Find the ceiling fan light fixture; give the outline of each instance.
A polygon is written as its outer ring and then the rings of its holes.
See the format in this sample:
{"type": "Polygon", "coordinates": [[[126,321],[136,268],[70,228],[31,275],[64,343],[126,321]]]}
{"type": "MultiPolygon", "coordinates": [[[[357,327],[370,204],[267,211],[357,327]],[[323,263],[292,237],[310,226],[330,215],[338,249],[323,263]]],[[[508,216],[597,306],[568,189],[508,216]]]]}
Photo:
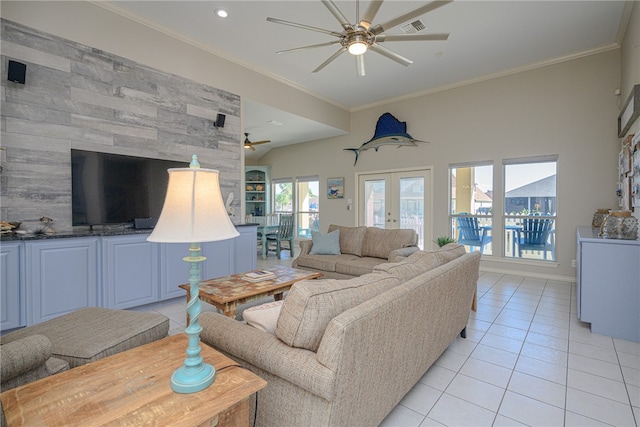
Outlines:
{"type": "Polygon", "coordinates": [[[349,44],[348,49],[349,53],[355,56],[364,54],[367,51],[368,47],[367,43],[364,41],[358,36],[349,44]]]}
{"type": "Polygon", "coordinates": [[[360,55],[364,54],[367,50],[368,47],[366,43],[362,42],[353,42],[355,43],[350,44],[348,48],[349,53],[353,55],[360,55]]]}

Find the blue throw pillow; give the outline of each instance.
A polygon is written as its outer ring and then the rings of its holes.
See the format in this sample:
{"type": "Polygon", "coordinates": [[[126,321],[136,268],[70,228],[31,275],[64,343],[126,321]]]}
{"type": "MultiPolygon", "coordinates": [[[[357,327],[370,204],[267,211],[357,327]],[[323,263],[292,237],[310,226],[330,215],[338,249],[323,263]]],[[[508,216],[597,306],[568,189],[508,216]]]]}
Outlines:
{"type": "Polygon", "coordinates": [[[312,231],[312,240],[313,244],[309,254],[326,255],[341,255],[339,241],[340,231],[341,230],[337,229],[329,233],[325,234],[316,231],[312,231]]]}

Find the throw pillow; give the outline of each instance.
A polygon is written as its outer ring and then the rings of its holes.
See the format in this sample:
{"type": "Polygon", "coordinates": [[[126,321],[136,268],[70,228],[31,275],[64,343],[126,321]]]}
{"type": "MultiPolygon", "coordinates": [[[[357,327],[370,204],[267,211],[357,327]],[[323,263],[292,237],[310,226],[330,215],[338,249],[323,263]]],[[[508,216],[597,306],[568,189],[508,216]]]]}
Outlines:
{"type": "Polygon", "coordinates": [[[243,313],[243,317],[247,324],[263,331],[274,334],[277,325],[277,321],[284,301],[282,300],[247,308],[243,313]]]}
{"type": "Polygon", "coordinates": [[[456,243],[450,243],[438,249],[434,252],[442,264],[444,264],[453,260],[465,254],[466,252],[465,248],[463,245],[456,243]]]}
{"type": "Polygon", "coordinates": [[[316,231],[312,231],[312,247],[309,254],[316,255],[341,255],[339,240],[340,234],[340,230],[335,230],[329,233],[325,234],[316,231]]]}

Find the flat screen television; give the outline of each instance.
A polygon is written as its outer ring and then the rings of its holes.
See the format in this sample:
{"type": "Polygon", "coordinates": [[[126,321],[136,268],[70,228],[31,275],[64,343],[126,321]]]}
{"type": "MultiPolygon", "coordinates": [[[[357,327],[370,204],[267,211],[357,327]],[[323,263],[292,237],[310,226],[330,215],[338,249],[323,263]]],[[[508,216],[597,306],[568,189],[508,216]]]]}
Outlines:
{"type": "Polygon", "coordinates": [[[71,149],[72,178],[72,222],[73,226],[88,225],[120,224],[142,219],[152,219],[149,221],[139,221],[152,227],[159,216],[164,202],[168,180],[167,169],[188,167],[189,163],[79,150],[71,149]]]}

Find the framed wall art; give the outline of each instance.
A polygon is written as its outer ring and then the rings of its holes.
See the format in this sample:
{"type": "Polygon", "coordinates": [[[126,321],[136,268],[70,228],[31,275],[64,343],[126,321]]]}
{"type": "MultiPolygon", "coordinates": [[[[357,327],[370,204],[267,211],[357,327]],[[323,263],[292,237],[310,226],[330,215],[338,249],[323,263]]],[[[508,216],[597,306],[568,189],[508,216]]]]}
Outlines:
{"type": "Polygon", "coordinates": [[[344,180],[343,176],[338,178],[327,178],[327,199],[340,199],[344,198],[344,180]]]}

